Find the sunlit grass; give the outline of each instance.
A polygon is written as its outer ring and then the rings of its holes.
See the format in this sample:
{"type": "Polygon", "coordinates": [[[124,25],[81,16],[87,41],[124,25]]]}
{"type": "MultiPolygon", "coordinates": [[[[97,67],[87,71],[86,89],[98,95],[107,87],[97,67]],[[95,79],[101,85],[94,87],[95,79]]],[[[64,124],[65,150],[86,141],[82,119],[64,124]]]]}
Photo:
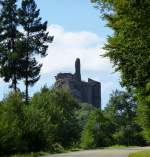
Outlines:
{"type": "Polygon", "coordinates": [[[123,145],[113,145],[109,147],[107,148],[127,148],[129,146],[123,145]]]}
{"type": "Polygon", "coordinates": [[[144,151],[130,154],[129,157],[150,157],[150,150],[146,151],[144,151]]]}

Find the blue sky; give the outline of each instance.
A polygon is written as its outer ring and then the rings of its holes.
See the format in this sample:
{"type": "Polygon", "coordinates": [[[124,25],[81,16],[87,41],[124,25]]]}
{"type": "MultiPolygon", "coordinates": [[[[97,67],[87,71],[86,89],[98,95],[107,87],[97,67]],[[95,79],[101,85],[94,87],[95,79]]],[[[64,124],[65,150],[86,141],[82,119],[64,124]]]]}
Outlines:
{"type": "Polygon", "coordinates": [[[111,33],[111,30],[106,28],[105,26],[105,22],[101,20],[100,19],[98,10],[97,10],[94,8],[93,7],[90,1],[91,0],[74,0],[76,1],[70,0],[62,0],[58,1],[54,0],[36,0],[36,1],[38,5],[41,10],[41,14],[44,20],[48,20],[49,22],[49,24],[55,24],[63,26],[67,31],[82,31],[80,30],[92,31],[96,33],[102,37],[106,37],[107,35],[111,33]]]}
{"type": "MultiPolygon", "coordinates": [[[[100,19],[100,15],[99,11],[94,8],[90,2],[90,0],[62,0],[58,1],[54,0],[36,0],[36,2],[41,11],[40,14],[43,19],[43,21],[48,20],[48,30],[50,34],[55,36],[54,41],[48,48],[48,57],[38,60],[43,63],[43,67],[41,73],[41,78],[34,87],[30,88],[30,95],[40,90],[40,88],[46,84],[50,86],[55,82],[54,76],[59,72],[70,72],[74,73],[74,62],[77,57],[81,58],[82,78],[83,80],[87,80],[89,77],[101,82],[102,84],[102,106],[104,107],[108,101],[110,93],[117,88],[121,88],[119,85],[119,75],[113,73],[112,65],[108,59],[105,59],[99,56],[105,52],[101,49],[106,41],[107,36],[112,34],[112,32],[109,28],[105,27],[106,23],[100,19]]],[[[1,87],[0,96],[1,99],[9,92],[8,85],[1,80],[0,83],[1,87]]],[[[19,86],[23,90],[25,89],[21,82],[19,86]]]]}

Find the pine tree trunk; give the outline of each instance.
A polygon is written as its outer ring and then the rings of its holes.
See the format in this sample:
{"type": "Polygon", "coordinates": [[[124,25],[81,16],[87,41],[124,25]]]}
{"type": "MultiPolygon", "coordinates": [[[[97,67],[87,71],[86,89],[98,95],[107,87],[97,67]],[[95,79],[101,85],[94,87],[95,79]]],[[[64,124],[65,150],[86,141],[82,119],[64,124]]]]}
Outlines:
{"type": "Polygon", "coordinates": [[[16,74],[13,74],[12,83],[11,89],[12,87],[13,89],[14,90],[12,91],[17,92],[17,85],[16,74]]]}
{"type": "Polygon", "coordinates": [[[16,76],[14,74],[14,91],[17,92],[17,85],[16,76]]]}
{"type": "Polygon", "coordinates": [[[28,104],[28,96],[29,98],[28,89],[28,78],[26,78],[26,85],[25,98],[26,103],[28,104]]]}
{"type": "MultiPolygon", "coordinates": [[[[26,94],[25,96],[26,98],[25,97],[27,105],[28,103],[29,98],[28,100],[29,97],[28,86],[29,88],[28,75],[28,69],[29,55],[28,51],[27,49],[26,56],[26,65],[27,63],[26,68],[26,77],[25,75],[26,79],[25,77],[26,81],[25,79],[26,83],[25,82],[26,90],[26,94]]],[[[29,43],[29,39],[28,41],[29,37],[29,32],[27,32],[27,46],[29,43]]],[[[29,25],[28,28],[29,30],[29,25]]]]}
{"type": "Polygon", "coordinates": [[[25,98],[27,105],[28,103],[29,94],[28,89],[29,84],[28,81],[28,62],[29,58],[28,55],[28,51],[26,54],[26,62],[27,66],[26,64],[26,70],[25,83],[26,88],[25,93],[25,98]]]}
{"type": "MultiPolygon", "coordinates": [[[[17,84],[16,71],[16,58],[14,59],[13,57],[14,61],[13,59],[13,65],[12,66],[14,71],[13,78],[13,86],[14,92],[17,92],[17,84]]],[[[11,49],[13,55],[15,52],[15,42],[13,36],[11,39],[11,49]]],[[[12,32],[12,35],[15,36],[14,33],[16,32],[12,32]]],[[[11,26],[12,31],[13,30],[13,26],[11,26]]]]}

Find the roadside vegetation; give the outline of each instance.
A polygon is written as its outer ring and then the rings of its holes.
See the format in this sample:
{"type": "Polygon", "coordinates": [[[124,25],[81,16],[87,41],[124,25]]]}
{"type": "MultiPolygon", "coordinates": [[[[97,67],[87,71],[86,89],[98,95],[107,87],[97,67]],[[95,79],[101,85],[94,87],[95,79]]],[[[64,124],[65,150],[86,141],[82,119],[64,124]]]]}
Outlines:
{"type": "Polygon", "coordinates": [[[36,156],[39,154],[35,152],[60,153],[72,150],[86,149],[90,149],[108,147],[114,145],[134,146],[136,145],[140,146],[146,144],[146,142],[141,134],[142,129],[140,127],[136,122],[134,118],[136,113],[136,103],[132,94],[116,91],[112,93],[110,100],[105,109],[102,111],[88,104],[78,104],[68,91],[64,89],[58,88],[52,89],[45,87],[43,87],[40,92],[35,93],[27,105],[21,93],[11,93],[7,96],[1,101],[0,110],[0,150],[1,156],[5,155],[10,156],[13,154],[21,154],[33,152],[31,156],[36,156]]]}
{"type": "Polygon", "coordinates": [[[27,154],[21,155],[21,154],[9,156],[12,157],[40,157],[38,156],[43,155],[45,154],[35,153],[29,153],[31,154],[27,154]]]}
{"type": "Polygon", "coordinates": [[[35,94],[32,99],[28,105],[26,105],[20,93],[11,93],[1,102],[0,109],[0,120],[1,118],[0,125],[0,150],[1,155],[4,154],[13,154],[17,153],[46,151],[51,152],[63,152],[64,148],[68,149],[74,146],[78,142],[79,138],[79,127],[76,115],[76,112],[79,107],[74,99],[67,91],[60,89],[51,89],[43,88],[40,92],[35,94]]]}
{"type": "Polygon", "coordinates": [[[149,157],[150,155],[150,151],[143,151],[141,152],[133,153],[128,156],[130,157],[149,157]]]}
{"type": "MultiPolygon", "coordinates": [[[[111,148],[113,149],[116,148],[114,149],[123,148],[128,148],[130,146],[122,145],[113,145],[107,148],[111,148]]],[[[132,147],[133,147],[133,146],[132,145],[132,147]]]]}
{"type": "Polygon", "coordinates": [[[111,94],[109,102],[102,112],[101,110],[96,109],[94,110],[90,113],[86,123],[81,134],[81,142],[80,146],[85,149],[94,148],[106,147],[114,145],[135,146],[142,146],[146,144],[146,140],[142,137],[142,128],[137,124],[136,119],[137,109],[137,105],[134,94],[131,92],[120,91],[116,90],[111,94]]]}

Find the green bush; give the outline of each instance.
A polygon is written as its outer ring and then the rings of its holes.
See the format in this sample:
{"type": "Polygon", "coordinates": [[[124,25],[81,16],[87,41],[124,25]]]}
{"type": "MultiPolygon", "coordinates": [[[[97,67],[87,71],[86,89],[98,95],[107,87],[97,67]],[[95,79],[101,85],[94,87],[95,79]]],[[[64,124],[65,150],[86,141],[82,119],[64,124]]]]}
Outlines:
{"type": "Polygon", "coordinates": [[[35,109],[33,110],[38,110],[42,115],[43,113],[44,120],[50,128],[47,131],[50,137],[49,143],[53,144],[56,143],[60,144],[64,147],[69,147],[73,145],[79,138],[79,128],[78,121],[76,117],[76,111],[79,107],[79,106],[74,99],[68,92],[68,91],[61,89],[53,89],[51,90],[45,90],[42,92],[35,94],[32,99],[31,106],[35,109]]]}
{"type": "Polygon", "coordinates": [[[24,111],[24,116],[25,120],[23,128],[24,128],[22,135],[22,140],[25,141],[26,148],[25,152],[36,152],[48,149],[53,142],[52,131],[54,127],[53,126],[51,123],[48,123],[48,117],[45,117],[45,116],[44,112],[41,112],[40,109],[39,109],[35,107],[31,104],[27,105],[29,106],[25,106],[24,111]]]}
{"type": "Polygon", "coordinates": [[[56,144],[52,144],[50,151],[50,152],[55,153],[61,153],[65,152],[65,149],[58,143],[54,143],[56,144]]]}
{"type": "Polygon", "coordinates": [[[104,115],[112,122],[113,126],[113,132],[114,144],[125,145],[129,146],[130,145],[143,145],[145,144],[145,140],[143,138],[141,133],[142,129],[136,122],[135,119],[137,115],[137,103],[135,98],[135,94],[131,91],[130,92],[126,91],[120,91],[116,90],[111,94],[110,99],[106,107],[105,106],[104,115]]]}
{"type": "Polygon", "coordinates": [[[148,83],[147,83],[146,87],[142,89],[137,90],[138,96],[137,95],[138,99],[138,112],[137,123],[142,127],[143,131],[142,133],[147,142],[150,143],[150,82],[148,83]]]}
{"type": "Polygon", "coordinates": [[[60,152],[64,151],[63,147],[67,148],[73,146],[79,139],[79,126],[78,121],[76,115],[76,111],[79,107],[79,106],[71,95],[66,91],[62,89],[54,89],[50,90],[45,88],[40,92],[35,94],[32,99],[28,104],[25,104],[21,94],[17,93],[12,93],[1,102],[0,109],[0,155],[9,154],[25,153],[29,152],[50,151],[60,152]]]}
{"type": "Polygon", "coordinates": [[[86,149],[90,148],[103,147],[111,145],[112,141],[111,132],[111,125],[110,121],[105,118],[100,110],[97,109],[97,110],[91,112],[89,116],[88,120],[82,133],[81,140],[81,147],[86,149]]]}
{"type": "Polygon", "coordinates": [[[81,132],[82,131],[88,119],[89,114],[97,108],[93,107],[91,104],[83,103],[78,104],[80,105],[80,107],[78,111],[77,112],[77,117],[79,122],[80,128],[81,132]]]}
{"type": "Polygon", "coordinates": [[[21,95],[18,93],[10,93],[9,96],[4,99],[1,105],[0,118],[0,153],[7,153],[5,154],[13,153],[24,150],[24,140],[23,142],[22,137],[24,118],[23,110],[24,106],[24,103],[23,103],[21,95]]]}

